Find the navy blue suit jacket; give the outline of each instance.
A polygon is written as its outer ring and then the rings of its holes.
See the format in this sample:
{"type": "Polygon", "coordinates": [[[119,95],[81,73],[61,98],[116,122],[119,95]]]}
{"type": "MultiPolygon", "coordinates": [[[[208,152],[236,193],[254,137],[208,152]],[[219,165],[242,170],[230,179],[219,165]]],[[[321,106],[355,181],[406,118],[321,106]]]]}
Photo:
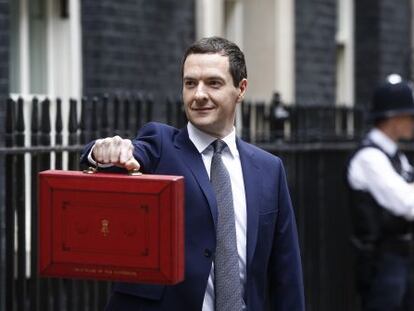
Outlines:
{"type": "MultiPolygon", "coordinates": [[[[182,283],[172,286],[116,283],[106,310],[128,311],[133,310],[167,310],[172,311],[201,310],[204,296],[216,246],[215,225],[217,218],[217,209],[215,197],[201,156],[189,138],[186,128],[180,130],[160,123],[149,123],[140,130],[137,138],[133,140],[135,157],[141,165],[143,173],[180,175],[185,177],[185,279],[182,283]]],[[[282,311],[304,311],[304,299],[301,266],[295,220],[282,163],[279,158],[241,140],[237,139],[245,186],[247,209],[247,277],[244,297],[249,311],[273,310],[282,311]]],[[[85,149],[82,162],[87,161],[86,156],[91,145],[85,149]]]]}

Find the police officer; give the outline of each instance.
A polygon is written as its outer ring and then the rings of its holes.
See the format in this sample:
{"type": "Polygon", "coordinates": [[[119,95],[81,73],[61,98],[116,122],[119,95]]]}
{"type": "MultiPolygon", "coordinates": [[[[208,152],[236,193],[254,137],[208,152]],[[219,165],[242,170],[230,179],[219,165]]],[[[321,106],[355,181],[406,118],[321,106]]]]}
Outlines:
{"type": "Polygon", "coordinates": [[[356,271],[357,288],[361,297],[363,310],[382,310],[386,311],[403,310],[411,310],[409,304],[409,267],[410,249],[413,238],[411,228],[414,217],[414,201],[413,170],[406,157],[398,148],[397,142],[401,140],[412,139],[414,134],[414,109],[413,88],[410,82],[403,81],[399,75],[393,74],[388,77],[386,82],[379,86],[374,93],[370,115],[374,125],[363,140],[348,162],[347,179],[351,195],[351,208],[354,231],[352,241],[357,250],[356,271]]]}

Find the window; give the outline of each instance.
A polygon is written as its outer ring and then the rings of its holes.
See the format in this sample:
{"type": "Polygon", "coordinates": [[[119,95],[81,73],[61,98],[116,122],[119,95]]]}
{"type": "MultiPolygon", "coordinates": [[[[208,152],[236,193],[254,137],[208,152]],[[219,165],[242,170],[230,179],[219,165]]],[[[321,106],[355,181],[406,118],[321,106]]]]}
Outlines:
{"type": "Polygon", "coordinates": [[[65,98],[71,96],[79,97],[81,92],[81,80],[80,19],[79,0],[70,1],[64,0],[17,0],[10,2],[11,23],[10,32],[10,88],[11,92],[24,95],[39,94],[47,95],[51,97],[58,96],[65,98]]]}
{"type": "Polygon", "coordinates": [[[353,0],[339,0],[337,10],[337,25],[336,44],[337,48],[336,55],[336,104],[347,105],[353,105],[354,99],[354,39],[353,30],[354,32],[353,0]]]}

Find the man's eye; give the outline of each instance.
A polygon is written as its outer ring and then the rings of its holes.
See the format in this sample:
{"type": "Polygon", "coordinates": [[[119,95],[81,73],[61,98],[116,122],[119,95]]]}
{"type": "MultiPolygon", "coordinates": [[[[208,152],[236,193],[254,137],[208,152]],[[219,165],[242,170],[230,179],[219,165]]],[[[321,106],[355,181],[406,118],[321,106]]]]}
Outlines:
{"type": "Polygon", "coordinates": [[[221,82],[217,80],[211,80],[209,83],[210,86],[213,87],[217,87],[221,86],[221,82]]]}
{"type": "Polygon", "coordinates": [[[185,86],[188,87],[194,87],[196,85],[194,81],[190,81],[189,80],[185,81],[185,86]]]}

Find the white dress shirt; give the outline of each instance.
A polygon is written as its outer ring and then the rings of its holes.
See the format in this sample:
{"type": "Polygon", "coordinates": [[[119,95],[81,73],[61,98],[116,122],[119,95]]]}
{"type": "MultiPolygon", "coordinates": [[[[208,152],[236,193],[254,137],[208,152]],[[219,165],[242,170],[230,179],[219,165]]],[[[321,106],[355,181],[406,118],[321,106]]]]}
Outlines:
{"type": "MultiPolygon", "coordinates": [[[[233,131],[227,136],[221,139],[229,146],[222,152],[222,160],[230,175],[235,215],[236,227],[237,245],[239,260],[240,277],[243,287],[243,293],[246,280],[246,242],[247,224],[246,203],[244,183],[242,169],[239,154],[236,143],[236,137],[235,130],[233,127],[233,131]]],[[[217,139],[197,129],[189,122],[187,128],[190,139],[200,153],[202,157],[207,173],[210,177],[210,170],[213,153],[213,148],[210,144],[217,139]]],[[[214,262],[210,272],[203,304],[202,311],[214,311],[214,262]]]]}
{"type": "MultiPolygon", "coordinates": [[[[367,191],[372,195],[379,204],[397,216],[401,216],[409,220],[414,220],[414,188],[413,184],[407,183],[402,176],[397,173],[393,167],[388,157],[382,152],[376,148],[372,147],[367,147],[360,150],[355,154],[350,163],[347,176],[350,185],[353,189],[367,191]]],[[[388,137],[380,130],[375,128],[368,133],[368,138],[386,152],[391,157],[395,155],[398,147],[396,143],[388,137]]],[[[411,172],[413,169],[404,154],[400,156],[403,173],[411,172]]]]}

